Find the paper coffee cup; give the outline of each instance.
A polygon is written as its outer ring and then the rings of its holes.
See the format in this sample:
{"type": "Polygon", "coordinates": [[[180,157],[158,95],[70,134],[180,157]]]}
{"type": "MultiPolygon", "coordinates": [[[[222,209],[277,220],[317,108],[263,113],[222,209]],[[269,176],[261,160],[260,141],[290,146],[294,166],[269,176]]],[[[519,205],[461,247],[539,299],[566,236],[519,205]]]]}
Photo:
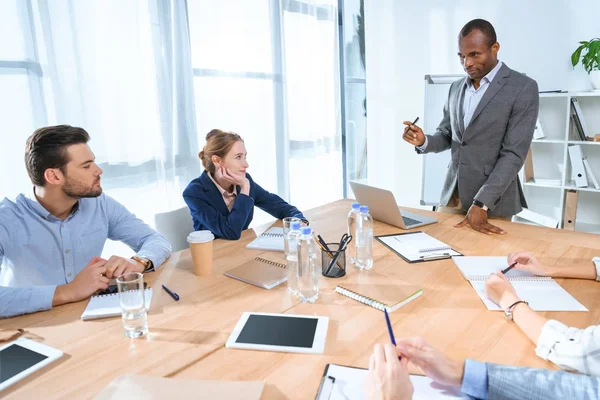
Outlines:
{"type": "Polygon", "coordinates": [[[212,271],[213,251],[213,245],[214,235],[209,231],[197,231],[189,234],[187,238],[190,248],[192,256],[193,268],[194,275],[203,276],[209,275],[212,271]]]}

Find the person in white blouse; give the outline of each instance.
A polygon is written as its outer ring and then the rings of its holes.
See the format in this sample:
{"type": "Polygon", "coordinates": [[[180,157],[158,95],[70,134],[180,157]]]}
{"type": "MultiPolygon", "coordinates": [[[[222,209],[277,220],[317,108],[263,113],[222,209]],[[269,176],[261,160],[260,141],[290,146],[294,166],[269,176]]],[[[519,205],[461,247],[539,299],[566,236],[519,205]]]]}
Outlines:
{"type": "MultiPolygon", "coordinates": [[[[551,361],[563,369],[600,377],[600,325],[590,326],[584,329],[570,327],[556,320],[545,318],[535,312],[524,302],[518,296],[514,288],[500,271],[496,274],[492,274],[486,283],[486,293],[489,298],[504,309],[511,308],[512,319],[520,328],[536,345],[536,354],[543,359],[551,361]]],[[[592,261],[573,265],[551,266],[542,263],[530,252],[519,252],[508,255],[508,265],[517,262],[515,269],[526,271],[537,275],[555,277],[568,278],[587,279],[600,281],[600,257],[595,257],[592,261]]]]}

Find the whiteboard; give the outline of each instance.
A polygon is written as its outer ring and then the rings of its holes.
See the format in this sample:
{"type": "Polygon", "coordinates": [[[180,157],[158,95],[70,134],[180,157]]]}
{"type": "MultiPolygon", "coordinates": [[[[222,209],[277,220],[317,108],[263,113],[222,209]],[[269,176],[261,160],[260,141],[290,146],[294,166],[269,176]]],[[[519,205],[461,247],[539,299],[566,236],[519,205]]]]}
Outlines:
{"type": "MultiPolygon", "coordinates": [[[[423,129],[425,133],[430,135],[434,133],[443,117],[443,109],[447,100],[449,90],[452,82],[465,77],[465,75],[450,74],[445,75],[425,75],[424,100],[425,98],[423,129]]],[[[432,153],[423,155],[422,172],[421,197],[421,205],[439,206],[440,202],[441,194],[446,175],[448,165],[451,159],[451,155],[450,150],[439,153],[432,153]]]]}

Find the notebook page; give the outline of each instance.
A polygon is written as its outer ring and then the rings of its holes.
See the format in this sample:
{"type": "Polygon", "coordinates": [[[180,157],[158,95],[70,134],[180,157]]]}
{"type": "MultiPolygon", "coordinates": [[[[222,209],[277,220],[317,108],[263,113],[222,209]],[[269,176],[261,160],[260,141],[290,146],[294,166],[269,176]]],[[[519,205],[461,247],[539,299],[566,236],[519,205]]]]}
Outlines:
{"type": "MultiPolygon", "coordinates": [[[[327,373],[330,376],[335,377],[335,382],[333,385],[331,393],[321,393],[319,400],[326,398],[333,400],[362,400],[365,398],[364,393],[364,384],[369,370],[358,368],[354,368],[341,366],[330,364],[327,373]]],[[[411,375],[410,378],[414,388],[413,400],[465,399],[469,398],[461,394],[459,388],[455,388],[434,383],[430,378],[423,376],[411,375]]]]}
{"type": "MultiPolygon", "coordinates": [[[[516,281],[512,282],[519,298],[528,302],[531,309],[538,311],[589,311],[579,302],[557,283],[553,280],[539,281],[524,281],[516,281]]],[[[469,281],[481,299],[489,310],[502,311],[502,308],[487,298],[485,291],[485,281],[469,281]]]]}
{"type": "MultiPolygon", "coordinates": [[[[90,300],[84,312],[81,317],[82,320],[86,320],[116,316],[121,316],[121,308],[118,294],[109,294],[111,295],[93,296],[90,300]]],[[[149,310],[152,297],[152,288],[147,288],[144,293],[144,297],[146,309],[149,310]]]]}
{"type": "Polygon", "coordinates": [[[284,243],[283,228],[279,227],[273,227],[257,237],[257,238],[246,246],[246,248],[251,249],[265,250],[274,251],[284,251],[284,243]]]}
{"type": "Polygon", "coordinates": [[[437,247],[448,246],[444,243],[439,241],[424,233],[415,233],[413,234],[403,234],[399,235],[378,237],[378,239],[395,251],[411,261],[419,260],[423,257],[447,254],[453,256],[461,254],[451,249],[423,252],[418,251],[427,248],[433,248],[436,244],[441,244],[437,247]],[[432,242],[428,240],[420,242],[419,237],[429,238],[433,239],[436,243],[432,242]]]}
{"type": "MultiPolygon", "coordinates": [[[[467,280],[487,280],[490,274],[495,273],[508,267],[507,258],[506,256],[489,257],[487,256],[460,256],[458,257],[452,257],[452,259],[460,271],[467,280]]],[[[548,277],[538,277],[526,271],[517,270],[513,268],[505,275],[507,279],[512,281],[512,278],[521,278],[525,277],[534,280],[548,280],[548,277]]]]}

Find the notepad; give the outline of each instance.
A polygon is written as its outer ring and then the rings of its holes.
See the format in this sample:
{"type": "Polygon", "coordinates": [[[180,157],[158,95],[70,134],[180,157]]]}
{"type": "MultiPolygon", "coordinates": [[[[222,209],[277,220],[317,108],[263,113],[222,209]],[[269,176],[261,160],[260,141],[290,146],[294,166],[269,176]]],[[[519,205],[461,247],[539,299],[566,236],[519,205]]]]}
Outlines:
{"type": "MultiPolygon", "coordinates": [[[[528,272],[517,270],[513,268],[505,274],[515,289],[519,298],[528,302],[531,309],[537,311],[589,311],[587,309],[555,281],[551,277],[536,276],[528,272]]],[[[461,273],[470,283],[488,310],[501,311],[501,307],[488,299],[485,293],[485,283],[491,273],[495,273],[500,270],[508,267],[506,257],[453,257],[454,262],[461,273]]]]}
{"type": "Polygon", "coordinates": [[[348,284],[343,287],[337,285],[335,292],[381,311],[385,310],[392,312],[422,295],[423,291],[412,286],[392,285],[356,285],[348,284]]]}
{"type": "Polygon", "coordinates": [[[265,289],[271,289],[286,281],[287,279],[287,265],[258,257],[257,257],[256,258],[225,272],[224,275],[265,289]]]}
{"type": "Polygon", "coordinates": [[[460,256],[461,254],[453,249],[445,243],[423,232],[413,232],[389,235],[376,236],[376,239],[384,244],[407,262],[412,262],[427,261],[439,259],[449,258],[453,256],[460,256]]]}
{"type": "MultiPolygon", "coordinates": [[[[108,317],[121,316],[122,312],[118,293],[114,293],[112,294],[102,295],[96,296],[92,296],[84,312],[81,317],[82,320],[88,320],[104,318],[108,317]]],[[[147,310],[149,310],[152,297],[152,288],[148,288],[144,292],[145,305],[147,310]]]]}
{"type": "Polygon", "coordinates": [[[246,246],[246,248],[251,249],[274,251],[284,251],[284,239],[283,228],[279,227],[273,227],[259,236],[253,241],[246,246]]]}
{"type": "MultiPolygon", "coordinates": [[[[333,364],[328,364],[325,368],[319,389],[315,399],[318,400],[361,400],[365,398],[365,380],[368,374],[368,370],[362,368],[350,367],[333,364]]],[[[437,383],[425,376],[413,375],[409,375],[414,389],[413,400],[465,399],[469,399],[469,397],[461,393],[459,387],[448,386],[437,383]]]]}

